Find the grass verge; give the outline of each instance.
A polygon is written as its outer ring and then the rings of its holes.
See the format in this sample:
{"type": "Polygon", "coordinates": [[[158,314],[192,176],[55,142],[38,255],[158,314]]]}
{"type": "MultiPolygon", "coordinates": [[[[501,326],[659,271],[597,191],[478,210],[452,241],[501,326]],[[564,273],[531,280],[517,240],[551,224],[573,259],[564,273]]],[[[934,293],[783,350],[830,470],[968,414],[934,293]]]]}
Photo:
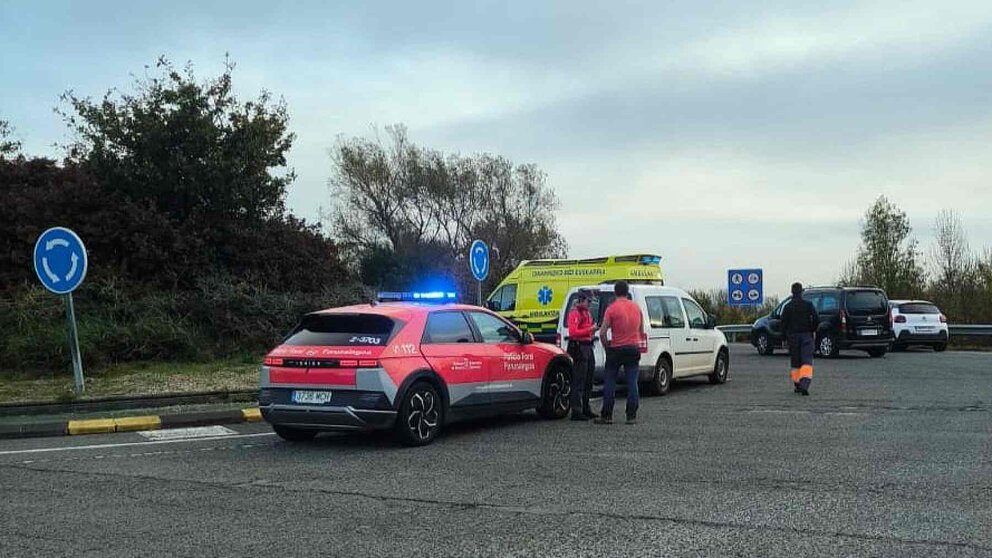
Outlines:
{"type": "MultiPolygon", "coordinates": [[[[198,363],[136,362],[113,365],[91,372],[84,369],[85,383],[85,395],[79,399],[119,395],[134,395],[212,391],[228,391],[254,389],[258,387],[259,364],[255,359],[240,358],[198,363]]],[[[63,375],[43,377],[33,376],[15,372],[0,373],[0,403],[12,403],[34,401],[66,402],[77,400],[72,391],[72,377],[63,375]]]]}

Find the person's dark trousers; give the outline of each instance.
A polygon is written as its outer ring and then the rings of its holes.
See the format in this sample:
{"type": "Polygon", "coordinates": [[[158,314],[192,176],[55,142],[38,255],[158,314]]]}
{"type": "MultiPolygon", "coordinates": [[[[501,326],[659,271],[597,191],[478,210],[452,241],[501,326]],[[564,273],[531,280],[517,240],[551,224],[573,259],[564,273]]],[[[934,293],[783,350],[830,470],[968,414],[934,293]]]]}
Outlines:
{"type": "Polygon", "coordinates": [[[596,357],[592,351],[592,343],[583,343],[574,341],[569,344],[568,353],[572,358],[572,413],[580,413],[589,410],[589,395],[592,391],[592,375],[596,361],[596,357]]]}
{"type": "Polygon", "coordinates": [[[592,387],[595,359],[592,342],[570,342],[569,353],[573,360],[573,374],[571,386],[571,407],[573,412],[589,414],[589,403],[592,387]]]}
{"type": "Polygon", "coordinates": [[[607,348],[604,380],[602,418],[612,418],[615,396],[616,382],[619,371],[623,368],[627,384],[627,394],[626,413],[628,418],[635,418],[639,405],[639,385],[638,387],[640,353],[639,348],[635,346],[607,348]]]}
{"type": "Polygon", "coordinates": [[[787,339],[789,348],[791,363],[791,378],[798,391],[807,392],[811,383],[813,372],[814,337],[813,333],[800,333],[798,334],[789,334],[787,339]]]}

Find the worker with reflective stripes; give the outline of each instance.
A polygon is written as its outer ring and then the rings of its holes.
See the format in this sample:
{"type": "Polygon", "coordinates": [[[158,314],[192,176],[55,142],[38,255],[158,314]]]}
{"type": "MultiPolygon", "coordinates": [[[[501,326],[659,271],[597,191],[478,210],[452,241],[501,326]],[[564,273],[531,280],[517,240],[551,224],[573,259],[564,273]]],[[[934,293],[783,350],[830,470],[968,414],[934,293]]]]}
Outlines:
{"type": "Polygon", "coordinates": [[[791,288],[792,294],[792,299],[783,309],[781,318],[782,330],[787,338],[791,361],[791,378],[794,385],[794,391],[808,397],[813,373],[814,336],[819,324],[818,314],[813,304],[802,298],[803,288],[800,283],[794,283],[791,288]]]}

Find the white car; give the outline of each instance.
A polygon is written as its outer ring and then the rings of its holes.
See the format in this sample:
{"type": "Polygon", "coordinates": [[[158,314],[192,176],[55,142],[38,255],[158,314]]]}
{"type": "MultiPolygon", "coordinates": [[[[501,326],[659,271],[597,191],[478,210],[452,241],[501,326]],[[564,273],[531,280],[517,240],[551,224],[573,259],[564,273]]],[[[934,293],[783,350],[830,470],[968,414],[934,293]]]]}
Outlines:
{"type": "MultiPolygon", "coordinates": [[[[729,371],[729,352],[726,338],[723,333],[715,328],[716,319],[706,314],[698,303],[685,291],[671,287],[631,284],[630,289],[631,298],[641,309],[644,320],[644,329],[647,336],[646,353],[643,347],[640,363],[640,379],[649,394],[667,394],[673,379],[695,376],[708,376],[711,383],[720,384],[726,382],[729,371]]],[[[586,290],[593,295],[590,305],[590,311],[595,322],[600,325],[606,308],[615,298],[612,284],[571,288],[559,316],[557,332],[558,344],[564,348],[568,342],[567,316],[576,303],[578,290],[586,290]]],[[[605,352],[597,336],[594,340],[595,366],[595,380],[601,381],[604,374],[605,352]]]]}
{"type": "Polygon", "coordinates": [[[894,337],[893,350],[900,350],[912,345],[929,346],[940,353],[946,349],[949,338],[949,329],[946,316],[933,303],[926,301],[894,300],[889,302],[891,311],[894,337]]]}

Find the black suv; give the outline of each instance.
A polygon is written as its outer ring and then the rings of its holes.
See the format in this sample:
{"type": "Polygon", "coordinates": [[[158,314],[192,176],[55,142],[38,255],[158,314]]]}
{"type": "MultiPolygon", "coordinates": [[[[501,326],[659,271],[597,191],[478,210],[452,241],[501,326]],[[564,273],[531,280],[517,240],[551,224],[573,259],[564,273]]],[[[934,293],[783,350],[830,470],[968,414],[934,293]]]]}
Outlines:
{"type": "MultiPolygon", "coordinates": [[[[842,350],[850,349],[863,350],[875,358],[884,356],[894,340],[888,300],[885,292],[877,288],[859,287],[817,287],[804,290],[803,297],[814,304],[821,320],[816,335],[816,351],[824,357],[834,357],[842,350]]],[[[781,312],[791,297],[781,303],[772,313],[757,320],[752,326],[751,341],[761,355],[772,355],[776,349],[785,346],[781,327],[781,312]]]]}

